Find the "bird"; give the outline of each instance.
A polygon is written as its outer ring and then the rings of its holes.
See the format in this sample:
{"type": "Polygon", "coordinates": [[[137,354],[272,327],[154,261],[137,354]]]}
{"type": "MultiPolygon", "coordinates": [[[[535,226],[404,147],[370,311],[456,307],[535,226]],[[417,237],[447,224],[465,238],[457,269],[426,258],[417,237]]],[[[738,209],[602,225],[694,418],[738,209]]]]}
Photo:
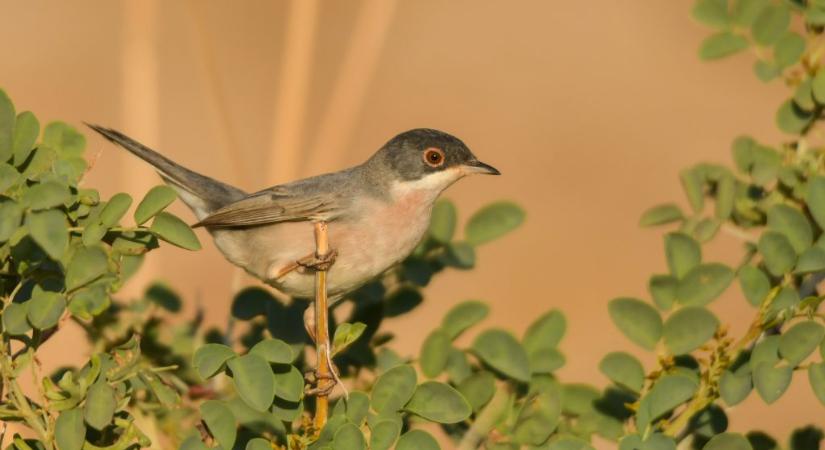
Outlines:
{"type": "Polygon", "coordinates": [[[86,123],[91,129],[153,166],[163,180],[177,192],[178,196],[192,211],[197,219],[192,227],[204,227],[212,237],[216,246],[228,261],[288,296],[308,299],[314,296],[316,270],[327,270],[327,289],[331,304],[377,277],[406,258],[424,238],[428,228],[434,204],[441,193],[458,180],[472,174],[500,175],[499,170],[479,160],[460,139],[444,131],[422,128],[405,131],[390,139],[362,164],[335,172],[309,177],[249,193],[186,168],[120,132],[113,129],[86,123]],[[314,223],[327,223],[330,252],[322,259],[315,252],[314,223]]]}

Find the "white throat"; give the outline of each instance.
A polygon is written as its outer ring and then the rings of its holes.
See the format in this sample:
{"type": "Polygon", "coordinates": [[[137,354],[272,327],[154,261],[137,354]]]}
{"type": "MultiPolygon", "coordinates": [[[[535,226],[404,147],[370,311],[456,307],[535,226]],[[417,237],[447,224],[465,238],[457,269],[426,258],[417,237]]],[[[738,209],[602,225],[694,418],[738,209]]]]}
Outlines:
{"type": "Polygon", "coordinates": [[[426,196],[429,200],[433,200],[448,187],[464,176],[463,171],[457,169],[449,169],[429,174],[417,180],[395,182],[391,187],[391,195],[396,200],[404,198],[411,194],[416,194],[426,196]]]}

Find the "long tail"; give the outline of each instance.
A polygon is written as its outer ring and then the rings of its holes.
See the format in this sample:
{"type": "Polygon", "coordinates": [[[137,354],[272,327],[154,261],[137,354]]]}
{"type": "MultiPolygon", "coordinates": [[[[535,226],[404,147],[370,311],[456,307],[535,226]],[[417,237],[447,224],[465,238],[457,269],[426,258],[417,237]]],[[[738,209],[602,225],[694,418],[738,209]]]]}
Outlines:
{"type": "Polygon", "coordinates": [[[199,220],[203,219],[213,211],[246,196],[244,191],[195,172],[183,167],[127,136],[115,130],[91,124],[86,123],[90,128],[99,133],[110,141],[122,147],[152,165],[164,180],[178,191],[179,196],[193,211],[199,220]]]}

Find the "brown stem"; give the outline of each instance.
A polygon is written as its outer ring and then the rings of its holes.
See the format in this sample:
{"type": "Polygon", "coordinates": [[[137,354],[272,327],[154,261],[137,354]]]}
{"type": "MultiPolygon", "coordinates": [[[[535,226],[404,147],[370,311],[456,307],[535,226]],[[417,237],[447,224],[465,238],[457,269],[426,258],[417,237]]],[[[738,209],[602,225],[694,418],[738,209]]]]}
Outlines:
{"type": "MultiPolygon", "coordinates": [[[[318,269],[315,273],[315,332],[317,363],[317,369],[316,373],[319,383],[331,377],[331,369],[329,365],[329,350],[328,346],[329,340],[328,315],[326,281],[326,271],[318,269]]],[[[327,421],[328,411],[328,397],[329,393],[322,389],[316,397],[316,407],[314,425],[316,430],[321,430],[327,421]]],[[[316,222],[315,227],[316,255],[319,259],[325,257],[330,250],[327,233],[327,224],[323,222],[316,222]]]]}

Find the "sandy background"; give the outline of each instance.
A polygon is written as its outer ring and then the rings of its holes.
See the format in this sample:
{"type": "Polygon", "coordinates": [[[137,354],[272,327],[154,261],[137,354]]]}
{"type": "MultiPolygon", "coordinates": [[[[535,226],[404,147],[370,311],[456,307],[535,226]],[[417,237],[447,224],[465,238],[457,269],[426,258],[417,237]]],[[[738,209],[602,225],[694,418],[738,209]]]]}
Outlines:
{"type": "MultiPolygon", "coordinates": [[[[552,307],[566,312],[571,327],[562,347],[568,358],[562,378],[604,384],[596,365],[603,354],[618,349],[637,350],[610,324],[605,303],[618,295],[645,296],[648,275],[665,269],[660,232],[636,228],[638,217],[648,205],[681,197],[677,170],[702,160],[729,163],[729,142],[743,132],[775,143],[780,137],[773,123],[773,113],[787,91],[779,84],[764,85],[753,77],[748,54],[709,65],[698,62],[696,47],[707,31],[689,18],[690,3],[651,0],[579,2],[543,1],[246,1],[1,1],[0,82],[20,109],[34,110],[42,120],[62,119],[78,125],[82,119],[119,128],[188,167],[249,190],[359,163],[397,132],[416,127],[434,127],[457,134],[484,160],[498,167],[505,176],[468,178],[445,194],[458,204],[463,217],[490,200],[511,199],[525,206],[529,219],[519,231],[480,250],[477,270],[467,273],[449,272],[432,283],[423,306],[393,325],[402,351],[418,349],[425,331],[458,301],[475,297],[491,302],[494,311],[488,322],[521,332],[533,318],[552,307]]],[[[204,251],[194,254],[167,246],[155,254],[130,292],[149,280],[161,277],[207,306],[210,321],[223,321],[237,278],[203,233],[204,251]]],[[[769,409],[754,395],[732,413],[733,430],[765,429],[785,439],[791,429],[821,417],[824,409],[813,399],[805,376],[799,376],[786,396],[769,409]]],[[[87,181],[107,194],[125,190],[138,197],[159,180],[146,166],[98,138],[89,137],[89,153],[100,155],[87,181]]],[[[713,307],[740,332],[752,315],[735,288],[713,307]]],[[[47,359],[57,364],[73,360],[79,351],[71,335],[49,343],[47,359]]],[[[711,258],[734,262],[739,244],[724,237],[712,246],[711,258]]],[[[192,218],[179,204],[175,211],[192,218]]]]}

